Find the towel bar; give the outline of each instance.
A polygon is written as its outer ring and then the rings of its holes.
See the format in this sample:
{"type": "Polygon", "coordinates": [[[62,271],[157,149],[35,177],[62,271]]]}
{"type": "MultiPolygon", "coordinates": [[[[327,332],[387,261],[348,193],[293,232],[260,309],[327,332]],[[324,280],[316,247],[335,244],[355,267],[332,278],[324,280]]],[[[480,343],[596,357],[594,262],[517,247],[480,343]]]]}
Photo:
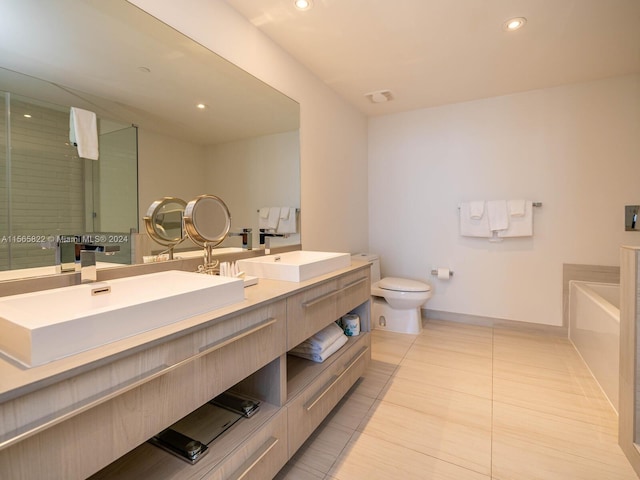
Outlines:
{"type": "MultiPolygon", "coordinates": [[[[537,207],[539,208],[543,206],[543,203],[541,202],[532,202],[532,207],[537,207]]],[[[456,207],[459,209],[460,209],[460,206],[456,207]]]]}

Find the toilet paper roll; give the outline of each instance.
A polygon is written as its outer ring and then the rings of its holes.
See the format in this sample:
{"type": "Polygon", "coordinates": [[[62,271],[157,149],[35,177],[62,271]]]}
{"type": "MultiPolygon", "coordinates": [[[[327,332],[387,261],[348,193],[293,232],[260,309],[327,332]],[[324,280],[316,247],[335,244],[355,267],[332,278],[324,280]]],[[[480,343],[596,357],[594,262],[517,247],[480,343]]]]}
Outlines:
{"type": "Polygon", "coordinates": [[[447,268],[438,268],[437,271],[437,278],[441,280],[449,280],[450,278],[450,270],[447,268]]]}

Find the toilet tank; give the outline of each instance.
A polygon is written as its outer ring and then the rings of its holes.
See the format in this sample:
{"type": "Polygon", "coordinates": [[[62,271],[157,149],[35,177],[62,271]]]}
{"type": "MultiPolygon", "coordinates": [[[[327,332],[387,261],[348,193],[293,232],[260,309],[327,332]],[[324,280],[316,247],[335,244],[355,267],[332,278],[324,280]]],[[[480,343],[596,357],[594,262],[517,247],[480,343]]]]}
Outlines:
{"type": "Polygon", "coordinates": [[[352,255],[352,259],[358,261],[368,261],[372,264],[371,269],[371,282],[372,284],[379,281],[381,279],[379,255],[371,253],[360,253],[352,255]]]}

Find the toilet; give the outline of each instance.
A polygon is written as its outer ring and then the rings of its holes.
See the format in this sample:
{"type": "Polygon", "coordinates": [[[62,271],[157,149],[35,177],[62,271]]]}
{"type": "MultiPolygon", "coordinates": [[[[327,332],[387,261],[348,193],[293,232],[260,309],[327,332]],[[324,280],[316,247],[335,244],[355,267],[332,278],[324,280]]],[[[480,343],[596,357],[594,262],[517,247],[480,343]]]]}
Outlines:
{"type": "Polygon", "coordinates": [[[361,253],[352,256],[353,260],[368,261],[372,264],[371,271],[371,324],[372,328],[401,333],[417,334],[422,330],[421,307],[431,296],[431,288],[428,284],[418,281],[394,277],[380,278],[380,260],[377,254],[361,253]]]}

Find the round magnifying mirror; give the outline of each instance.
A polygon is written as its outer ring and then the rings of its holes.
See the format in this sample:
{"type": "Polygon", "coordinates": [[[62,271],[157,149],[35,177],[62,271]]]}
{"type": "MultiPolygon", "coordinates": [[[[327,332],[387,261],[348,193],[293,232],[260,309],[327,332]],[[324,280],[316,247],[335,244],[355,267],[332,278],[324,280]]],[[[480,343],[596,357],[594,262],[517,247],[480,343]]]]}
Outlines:
{"type": "Polygon", "coordinates": [[[164,197],[153,202],[150,206],[144,218],[145,227],[147,232],[152,239],[163,246],[175,246],[184,239],[183,222],[184,211],[187,204],[184,200],[173,197],[164,197]]]}
{"type": "Polygon", "coordinates": [[[214,247],[222,242],[225,238],[229,231],[231,223],[231,219],[229,211],[226,205],[219,197],[209,194],[205,194],[197,197],[189,202],[185,208],[184,220],[186,232],[193,241],[200,246],[205,247],[214,247]]]}

